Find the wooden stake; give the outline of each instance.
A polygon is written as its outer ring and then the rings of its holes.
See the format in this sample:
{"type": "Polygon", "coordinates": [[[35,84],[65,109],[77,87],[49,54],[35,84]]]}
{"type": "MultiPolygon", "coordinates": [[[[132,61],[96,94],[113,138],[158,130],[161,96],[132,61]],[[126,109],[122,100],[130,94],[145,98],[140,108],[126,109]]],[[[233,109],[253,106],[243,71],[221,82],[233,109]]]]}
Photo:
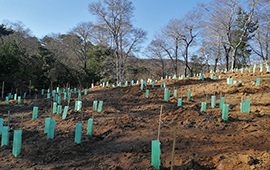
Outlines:
{"type": "Polygon", "coordinates": [[[2,100],[4,100],[4,82],[3,80],[2,87],[2,100]]]}
{"type": "Polygon", "coordinates": [[[8,111],[8,128],[10,125],[10,111],[8,111]]]}
{"type": "Polygon", "coordinates": [[[83,124],[83,108],[82,110],[83,106],[82,108],[83,105],[81,103],[81,121],[83,124]]]}
{"type": "Polygon", "coordinates": [[[31,95],[31,81],[30,79],[29,86],[29,95],[31,95]]]}
{"type": "Polygon", "coordinates": [[[174,154],[175,150],[176,136],[176,130],[175,128],[174,133],[173,144],[172,153],[171,166],[171,170],[173,170],[173,168],[174,162],[173,164],[174,160],[174,154]]]}
{"type": "Polygon", "coordinates": [[[157,140],[159,141],[160,135],[161,119],[162,111],[163,105],[161,105],[160,116],[159,117],[159,121],[158,134],[157,140]]]}
{"type": "Polygon", "coordinates": [[[181,97],[183,101],[183,93],[182,90],[183,92],[183,87],[181,87],[181,97]]]}
{"type": "Polygon", "coordinates": [[[222,91],[220,91],[220,99],[222,96],[222,91]]]}
{"type": "Polygon", "coordinates": [[[21,129],[23,129],[23,114],[22,112],[21,121],[21,129]]]}
{"type": "Polygon", "coordinates": [[[51,118],[52,120],[53,110],[53,101],[51,99],[51,110],[52,108],[51,113],[51,118]]]}

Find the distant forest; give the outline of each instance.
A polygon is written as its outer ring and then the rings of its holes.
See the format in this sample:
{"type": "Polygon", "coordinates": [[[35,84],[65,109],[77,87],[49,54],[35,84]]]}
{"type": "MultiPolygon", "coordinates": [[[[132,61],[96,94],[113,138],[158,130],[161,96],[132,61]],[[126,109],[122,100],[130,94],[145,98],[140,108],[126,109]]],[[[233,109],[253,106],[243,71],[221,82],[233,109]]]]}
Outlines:
{"type": "Polygon", "coordinates": [[[89,88],[92,82],[97,85],[101,82],[108,82],[112,84],[144,78],[155,78],[168,75],[192,74],[203,73],[218,70],[227,70],[238,68],[247,67],[256,62],[269,60],[270,36],[270,2],[266,0],[248,0],[244,1],[236,0],[214,0],[208,4],[199,4],[184,16],[172,19],[158,31],[150,44],[141,51],[140,45],[148,35],[142,28],[135,28],[132,23],[134,7],[131,1],[127,0],[101,0],[103,1],[90,3],[88,7],[89,12],[96,17],[97,22],[87,21],[78,24],[65,34],[56,34],[52,33],[39,39],[31,34],[31,30],[20,21],[0,23],[0,81],[5,83],[5,89],[17,89],[25,91],[30,88],[33,92],[38,89],[69,85],[80,88],[89,88]],[[138,52],[145,59],[140,59],[135,57],[138,52]]]}

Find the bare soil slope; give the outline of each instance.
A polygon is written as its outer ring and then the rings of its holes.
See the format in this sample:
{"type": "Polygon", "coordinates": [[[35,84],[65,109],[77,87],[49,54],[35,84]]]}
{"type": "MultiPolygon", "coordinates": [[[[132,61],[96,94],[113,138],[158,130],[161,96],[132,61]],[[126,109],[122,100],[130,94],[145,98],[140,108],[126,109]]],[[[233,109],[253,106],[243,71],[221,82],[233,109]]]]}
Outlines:
{"type": "MultiPolygon", "coordinates": [[[[0,117],[4,118],[4,125],[7,126],[8,109],[11,113],[10,120],[10,140],[9,145],[0,147],[0,169],[96,169],[112,170],[131,169],[154,169],[151,165],[151,141],[157,139],[160,109],[162,105],[160,140],[161,144],[161,169],[170,169],[172,156],[173,135],[176,130],[176,140],[174,162],[174,170],[191,169],[198,170],[217,169],[221,170],[240,169],[246,170],[251,169],[270,169],[270,142],[269,138],[270,126],[270,74],[260,72],[258,67],[256,73],[250,73],[246,70],[243,74],[239,72],[221,73],[222,79],[212,80],[208,73],[204,82],[195,78],[180,80],[167,80],[167,87],[172,91],[168,102],[164,101],[164,88],[160,88],[160,84],[165,80],[159,80],[153,89],[150,83],[144,90],[140,90],[140,85],[124,87],[97,87],[88,89],[88,95],[82,95],[83,112],[74,111],[74,104],[79,96],[73,93],[67,117],[64,121],[61,114],[53,114],[52,118],[56,120],[54,139],[46,139],[48,135],[44,134],[45,118],[51,116],[51,100],[41,95],[36,100],[29,97],[20,104],[12,100],[8,106],[3,100],[0,104],[0,117]],[[12,155],[13,136],[14,130],[23,129],[21,154],[16,158],[12,155]],[[219,108],[220,97],[225,97],[225,103],[229,105],[229,117],[226,122],[221,119],[222,112],[219,108]],[[78,144],[74,142],[76,123],[83,123],[82,142],[78,144]],[[240,112],[241,97],[251,100],[250,114],[240,112]],[[93,100],[100,100],[104,102],[102,112],[98,113],[92,110],[93,100]],[[88,118],[94,118],[93,136],[86,135],[88,118]],[[177,107],[177,99],[172,95],[175,88],[178,96],[183,98],[183,106],[177,107]],[[217,95],[216,108],[210,108],[210,95],[217,95]],[[226,77],[231,77],[235,80],[243,82],[227,86],[226,77]],[[38,118],[32,121],[32,111],[34,106],[38,106],[38,118]],[[261,78],[260,86],[251,85],[251,81],[256,81],[257,76],[261,78]],[[202,102],[208,101],[206,112],[200,111],[202,102]],[[187,89],[191,89],[191,99],[187,100],[187,89]],[[146,89],[150,89],[149,98],[144,97],[146,89]]],[[[67,105],[67,101],[62,101],[63,106],[67,105]]]]}

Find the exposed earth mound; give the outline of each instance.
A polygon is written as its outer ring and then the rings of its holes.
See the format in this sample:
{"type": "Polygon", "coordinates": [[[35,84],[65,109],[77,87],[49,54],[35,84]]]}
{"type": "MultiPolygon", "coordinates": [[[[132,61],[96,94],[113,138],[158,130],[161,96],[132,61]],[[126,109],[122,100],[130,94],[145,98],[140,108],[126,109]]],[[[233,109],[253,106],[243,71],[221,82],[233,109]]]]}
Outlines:
{"type": "MultiPolygon", "coordinates": [[[[156,169],[151,164],[151,141],[157,139],[158,133],[160,110],[163,106],[160,123],[160,129],[161,155],[160,159],[161,163],[160,169],[171,169],[174,132],[176,133],[173,169],[178,170],[185,170],[189,169],[200,170],[214,169],[227,170],[270,169],[270,122],[270,75],[265,70],[261,73],[258,67],[255,73],[249,73],[247,69],[243,72],[213,73],[222,78],[211,79],[211,74],[206,74],[204,82],[196,77],[188,79],[166,79],[167,88],[172,91],[168,102],[164,101],[164,89],[159,86],[166,80],[158,80],[153,88],[150,82],[142,91],[138,85],[123,87],[96,87],[88,89],[88,94],[84,96],[84,90],[82,90],[82,111],[74,111],[75,103],[78,98],[78,94],[72,94],[70,105],[66,119],[62,119],[62,114],[52,114],[52,118],[56,120],[54,139],[46,139],[48,135],[44,134],[45,118],[50,117],[52,112],[51,99],[47,99],[45,95],[29,96],[19,104],[13,99],[8,105],[2,100],[0,104],[0,118],[4,118],[4,126],[8,126],[8,111],[10,111],[10,118],[9,145],[0,147],[0,169],[7,169],[89,169],[119,170],[124,169],[156,169]],[[22,138],[21,153],[16,157],[12,154],[13,136],[14,130],[23,129],[22,138]],[[225,97],[225,103],[229,105],[228,121],[221,118],[222,112],[219,108],[220,97],[225,97]],[[76,123],[83,123],[82,136],[80,145],[74,142],[76,123]],[[250,99],[250,113],[240,112],[240,103],[245,99],[250,99]],[[94,100],[104,101],[102,111],[98,113],[92,109],[94,100]],[[86,135],[88,118],[94,118],[92,135],[86,135]],[[33,106],[38,106],[38,119],[32,119],[33,106]],[[216,108],[211,108],[211,95],[216,95],[216,108]],[[237,82],[233,85],[228,85],[226,80],[230,77],[237,82]],[[201,102],[207,102],[206,111],[201,111],[201,102]],[[182,98],[182,106],[177,106],[177,98],[182,98]],[[191,90],[191,99],[187,99],[187,90],[191,90]],[[251,84],[259,77],[260,85],[251,84]],[[145,97],[146,89],[149,89],[149,98],[145,97]],[[175,98],[173,93],[176,88],[178,96],[175,98]]],[[[62,100],[61,105],[66,106],[68,101],[62,100]]]]}

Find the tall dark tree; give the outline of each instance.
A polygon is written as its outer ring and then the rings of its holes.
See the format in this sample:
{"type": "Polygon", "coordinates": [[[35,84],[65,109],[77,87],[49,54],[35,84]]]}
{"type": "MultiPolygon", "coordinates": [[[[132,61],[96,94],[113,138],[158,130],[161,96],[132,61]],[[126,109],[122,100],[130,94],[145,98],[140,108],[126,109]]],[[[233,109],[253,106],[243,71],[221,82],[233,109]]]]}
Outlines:
{"type": "Polygon", "coordinates": [[[3,24],[1,24],[0,27],[0,36],[1,44],[0,45],[3,44],[3,40],[2,37],[13,33],[13,31],[11,30],[7,30],[3,24]]]}

